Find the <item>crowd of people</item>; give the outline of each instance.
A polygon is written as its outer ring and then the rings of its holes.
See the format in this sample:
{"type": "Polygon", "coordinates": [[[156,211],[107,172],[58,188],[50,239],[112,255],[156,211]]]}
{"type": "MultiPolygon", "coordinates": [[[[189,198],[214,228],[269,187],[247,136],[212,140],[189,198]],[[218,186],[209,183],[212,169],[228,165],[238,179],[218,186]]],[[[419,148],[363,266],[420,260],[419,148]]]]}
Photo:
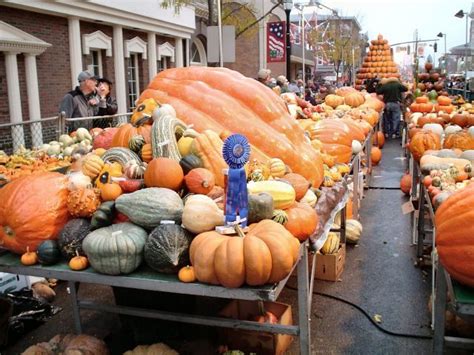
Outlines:
{"type": "MultiPolygon", "coordinates": [[[[385,108],[383,114],[383,131],[386,138],[392,138],[396,139],[400,137],[401,124],[404,118],[404,114],[407,110],[407,108],[414,100],[413,94],[408,89],[410,85],[401,83],[397,77],[380,79],[376,78],[371,79],[364,82],[364,89],[369,93],[375,93],[385,102],[385,108]]],[[[261,69],[258,73],[257,80],[269,87],[279,94],[288,92],[292,92],[314,105],[323,103],[325,98],[329,94],[334,94],[337,87],[327,82],[308,80],[305,86],[301,79],[288,81],[286,77],[280,74],[276,79],[272,77],[270,69],[261,69]]]]}

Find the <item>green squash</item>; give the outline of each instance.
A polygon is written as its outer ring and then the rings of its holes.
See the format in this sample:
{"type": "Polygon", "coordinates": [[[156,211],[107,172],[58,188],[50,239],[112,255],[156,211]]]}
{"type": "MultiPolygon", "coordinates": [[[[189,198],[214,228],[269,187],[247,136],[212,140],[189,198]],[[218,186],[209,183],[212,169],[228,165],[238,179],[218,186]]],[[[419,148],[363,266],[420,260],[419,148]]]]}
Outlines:
{"type": "Polygon", "coordinates": [[[92,216],[91,221],[91,230],[93,230],[111,225],[113,222],[115,215],[115,201],[107,201],[102,203],[92,216]]]}
{"type": "Polygon", "coordinates": [[[120,212],[125,215],[134,223],[150,230],[159,225],[161,221],[166,220],[173,221],[180,225],[183,211],[183,203],[179,195],[174,191],[164,188],[145,188],[132,193],[120,195],[115,202],[115,208],[120,212]]]}
{"type": "Polygon", "coordinates": [[[273,198],[270,194],[266,193],[261,193],[257,194],[252,194],[248,196],[248,224],[256,223],[262,220],[267,219],[272,219],[273,211],[274,208],[273,203],[273,198]]]}
{"type": "Polygon", "coordinates": [[[146,263],[153,269],[161,273],[177,274],[181,268],[189,264],[189,247],[193,238],[192,234],[180,226],[173,224],[164,224],[156,227],[150,234],[145,245],[145,250],[144,255],[146,263]]]}
{"type": "Polygon", "coordinates": [[[127,223],[114,224],[110,226],[98,229],[93,231],[87,235],[83,242],[83,249],[93,269],[100,273],[111,275],[129,274],[139,267],[143,260],[143,252],[148,233],[142,228],[131,223],[127,223]]]}
{"type": "Polygon", "coordinates": [[[199,168],[203,167],[202,162],[200,158],[193,154],[191,154],[184,156],[179,162],[179,163],[183,170],[185,176],[187,174],[194,168],[199,168]]]}
{"type": "Polygon", "coordinates": [[[39,245],[37,250],[38,260],[40,264],[47,265],[51,265],[55,264],[59,262],[61,258],[61,252],[58,244],[56,240],[46,240],[39,245]]]}
{"type": "Polygon", "coordinates": [[[63,256],[69,260],[75,256],[77,251],[80,255],[84,255],[82,248],[82,242],[85,237],[90,233],[91,229],[91,224],[89,220],[81,218],[76,218],[78,219],[73,219],[67,222],[63,229],[61,231],[58,237],[58,244],[61,252],[63,256]]]}

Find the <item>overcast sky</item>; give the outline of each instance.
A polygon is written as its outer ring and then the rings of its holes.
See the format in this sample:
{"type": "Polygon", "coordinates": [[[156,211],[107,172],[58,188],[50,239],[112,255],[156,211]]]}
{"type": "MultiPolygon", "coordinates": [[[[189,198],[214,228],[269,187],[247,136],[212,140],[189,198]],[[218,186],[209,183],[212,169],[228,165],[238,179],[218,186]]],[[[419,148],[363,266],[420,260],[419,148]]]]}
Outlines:
{"type": "MultiPolygon", "coordinates": [[[[388,40],[389,44],[414,40],[414,31],[418,29],[419,39],[436,39],[439,32],[447,33],[447,49],[465,43],[466,22],[465,18],[460,19],[453,16],[460,10],[471,12],[472,1],[452,0],[376,0],[318,0],[323,4],[338,11],[342,15],[348,16],[352,15],[357,17],[362,27],[363,32],[368,32],[369,39],[373,39],[380,33],[388,40]]],[[[438,43],[438,56],[444,52],[444,40],[442,37],[438,43]]],[[[316,9],[321,13],[326,13],[326,11],[316,9]]]]}

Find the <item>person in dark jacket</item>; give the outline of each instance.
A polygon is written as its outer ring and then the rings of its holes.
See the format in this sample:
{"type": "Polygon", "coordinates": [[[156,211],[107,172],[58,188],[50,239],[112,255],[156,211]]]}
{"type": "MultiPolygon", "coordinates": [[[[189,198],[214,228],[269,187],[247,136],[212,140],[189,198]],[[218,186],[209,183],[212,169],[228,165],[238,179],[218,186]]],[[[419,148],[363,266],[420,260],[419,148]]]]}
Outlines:
{"type": "Polygon", "coordinates": [[[381,85],[377,87],[376,92],[379,95],[383,95],[383,100],[385,104],[383,119],[384,130],[385,136],[395,138],[400,136],[400,131],[401,109],[400,104],[402,101],[402,93],[408,90],[397,78],[392,77],[387,79],[382,79],[381,85]]]}
{"type": "MultiPolygon", "coordinates": [[[[116,99],[113,97],[111,95],[112,82],[106,78],[99,78],[98,81],[97,92],[99,99],[97,116],[107,116],[116,114],[118,108],[116,99]]],[[[113,123],[112,119],[108,118],[102,119],[95,119],[93,122],[93,126],[103,128],[110,127],[113,123]]]]}
{"type": "MultiPolygon", "coordinates": [[[[89,117],[97,115],[99,107],[98,108],[99,99],[97,95],[97,78],[91,73],[87,71],[83,71],[78,76],[79,85],[74,90],[67,93],[60,103],[59,112],[64,112],[66,118],[72,118],[89,117]]],[[[73,122],[69,128],[73,130],[78,127],[91,128],[91,123],[88,121],[73,122]]]]}

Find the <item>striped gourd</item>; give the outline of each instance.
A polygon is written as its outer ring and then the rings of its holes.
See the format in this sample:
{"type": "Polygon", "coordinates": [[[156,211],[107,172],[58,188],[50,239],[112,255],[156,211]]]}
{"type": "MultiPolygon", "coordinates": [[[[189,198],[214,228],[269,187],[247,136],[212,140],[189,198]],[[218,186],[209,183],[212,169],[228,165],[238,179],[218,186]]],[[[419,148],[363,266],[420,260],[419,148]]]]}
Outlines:
{"type": "Polygon", "coordinates": [[[331,232],[328,235],[327,239],[320,251],[321,253],[326,255],[329,254],[334,254],[338,251],[340,242],[340,238],[338,234],[331,232]]]}
{"type": "Polygon", "coordinates": [[[171,115],[164,115],[159,119],[154,121],[152,128],[152,141],[151,141],[154,158],[163,157],[169,158],[179,162],[181,158],[181,155],[179,151],[176,137],[182,136],[187,127],[184,123],[171,115]]]}
{"type": "Polygon", "coordinates": [[[282,225],[283,225],[288,221],[288,217],[285,211],[280,209],[275,209],[273,212],[272,220],[282,225]]]}
{"type": "Polygon", "coordinates": [[[138,154],[141,150],[143,146],[146,143],[144,137],[141,135],[133,135],[131,139],[130,137],[129,144],[129,149],[138,154]]]}
{"type": "Polygon", "coordinates": [[[141,166],[142,162],[138,155],[134,153],[134,152],[127,148],[120,147],[116,147],[108,150],[102,157],[103,160],[110,163],[117,162],[124,168],[130,161],[134,161],[141,166]]]}

